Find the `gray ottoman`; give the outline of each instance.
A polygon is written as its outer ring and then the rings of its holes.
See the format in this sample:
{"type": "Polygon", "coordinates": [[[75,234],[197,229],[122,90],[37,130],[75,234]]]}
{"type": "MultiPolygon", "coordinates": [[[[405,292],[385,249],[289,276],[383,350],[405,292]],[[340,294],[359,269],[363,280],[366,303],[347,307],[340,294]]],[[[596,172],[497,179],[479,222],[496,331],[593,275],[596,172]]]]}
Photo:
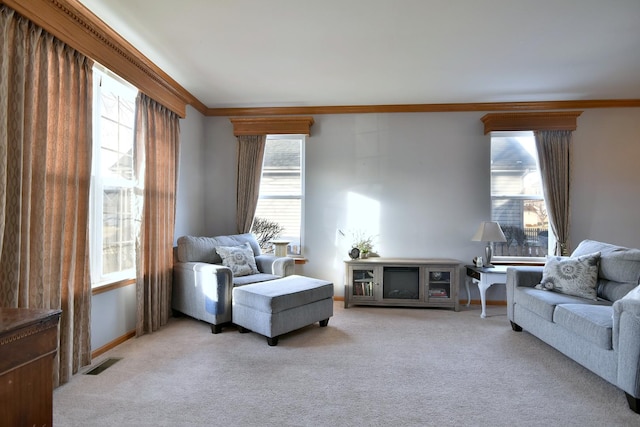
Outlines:
{"type": "Polygon", "coordinates": [[[331,282],[298,275],[293,275],[277,279],[233,288],[232,307],[232,322],[238,326],[241,333],[252,331],[267,337],[267,341],[270,346],[277,345],[279,336],[286,333],[314,323],[319,321],[321,327],[327,326],[329,319],[333,314],[333,300],[334,288],[331,282]]]}

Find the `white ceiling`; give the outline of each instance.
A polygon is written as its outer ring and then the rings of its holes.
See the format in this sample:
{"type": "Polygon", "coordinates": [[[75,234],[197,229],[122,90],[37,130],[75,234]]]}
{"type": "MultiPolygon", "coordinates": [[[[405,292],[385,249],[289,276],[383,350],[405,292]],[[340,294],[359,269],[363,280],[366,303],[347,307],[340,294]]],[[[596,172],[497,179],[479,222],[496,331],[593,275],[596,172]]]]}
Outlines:
{"type": "Polygon", "coordinates": [[[640,99],[640,0],[179,0],[79,0],[208,107],[332,106],[345,105],[417,104],[611,99],[640,99]]]}

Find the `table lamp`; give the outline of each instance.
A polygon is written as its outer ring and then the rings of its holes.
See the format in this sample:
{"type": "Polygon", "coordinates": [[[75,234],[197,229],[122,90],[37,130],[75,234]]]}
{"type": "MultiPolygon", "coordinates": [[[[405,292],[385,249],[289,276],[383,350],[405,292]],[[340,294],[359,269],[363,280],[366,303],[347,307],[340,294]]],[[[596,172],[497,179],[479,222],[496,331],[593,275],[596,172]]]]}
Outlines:
{"type": "Polygon", "coordinates": [[[483,221],[475,234],[472,238],[472,241],[486,241],[487,245],[485,249],[484,267],[494,267],[491,263],[492,255],[492,246],[493,242],[506,242],[505,236],[498,223],[494,222],[483,221]]]}

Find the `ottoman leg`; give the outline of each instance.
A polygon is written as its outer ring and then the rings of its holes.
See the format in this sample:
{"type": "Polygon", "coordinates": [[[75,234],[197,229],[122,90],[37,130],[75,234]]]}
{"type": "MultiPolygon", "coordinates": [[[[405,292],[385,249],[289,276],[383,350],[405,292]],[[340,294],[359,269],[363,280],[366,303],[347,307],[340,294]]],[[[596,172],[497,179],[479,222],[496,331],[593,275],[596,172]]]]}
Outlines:
{"type": "Polygon", "coordinates": [[[278,342],[278,337],[267,337],[267,341],[269,346],[277,346],[278,342]]]}
{"type": "Polygon", "coordinates": [[[326,319],[319,321],[320,328],[321,327],[326,327],[328,325],[329,319],[328,317],[327,319],[326,319]]]}
{"type": "Polygon", "coordinates": [[[212,324],[211,326],[211,330],[213,334],[219,334],[222,330],[222,324],[212,324]]]}

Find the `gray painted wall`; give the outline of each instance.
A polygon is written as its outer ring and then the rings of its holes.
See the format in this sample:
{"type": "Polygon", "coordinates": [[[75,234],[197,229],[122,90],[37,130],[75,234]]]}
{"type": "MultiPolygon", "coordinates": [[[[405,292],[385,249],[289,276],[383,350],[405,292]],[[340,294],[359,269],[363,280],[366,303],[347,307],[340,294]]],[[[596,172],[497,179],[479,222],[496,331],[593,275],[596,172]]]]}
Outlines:
{"type": "MultiPolygon", "coordinates": [[[[482,254],[483,243],[470,240],[479,222],[489,218],[489,137],[483,135],[482,112],[465,113],[419,113],[344,115],[316,115],[306,147],[305,254],[309,263],[298,267],[296,272],[333,281],[337,295],[344,295],[344,261],[351,243],[349,232],[360,228],[376,235],[376,248],[380,255],[390,257],[452,257],[467,263],[475,256],[482,254]]],[[[574,248],[582,239],[589,238],[632,247],[640,247],[640,189],[640,168],[636,165],[640,155],[640,108],[587,110],[580,116],[574,138],[572,199],[572,242],[574,248]]],[[[229,118],[205,117],[189,106],[186,119],[181,121],[181,146],[175,235],[214,235],[235,233],[236,142],[229,118]]],[[[96,349],[135,328],[135,293],[128,287],[93,297],[92,303],[92,348],[96,349]]],[[[505,300],[504,288],[493,286],[487,293],[488,299],[505,300]]],[[[471,297],[478,300],[477,289],[472,286],[471,297]]],[[[462,285],[459,297],[467,299],[462,285]]]]}
{"type": "Polygon", "coordinates": [[[205,117],[190,106],[187,106],[187,117],[180,120],[180,153],[178,177],[178,185],[176,199],[176,220],[174,242],[182,235],[204,235],[206,231],[205,226],[205,189],[209,187],[208,183],[204,179],[208,165],[204,154],[208,145],[205,130],[205,117]]]}
{"type": "MultiPolygon", "coordinates": [[[[475,256],[482,254],[483,243],[470,240],[479,222],[490,217],[489,188],[490,139],[483,133],[482,112],[464,113],[429,113],[317,115],[306,148],[305,253],[308,263],[298,268],[300,273],[332,281],[336,287],[336,295],[343,295],[344,275],[343,261],[351,244],[349,230],[362,229],[376,235],[376,248],[380,255],[390,257],[452,257],[467,263],[475,256]],[[345,231],[343,238],[338,230],[345,231]]],[[[572,205],[572,242],[574,248],[582,239],[589,238],[640,248],[640,230],[638,216],[640,209],[640,169],[636,165],[640,152],[640,108],[587,110],[578,118],[578,129],[574,134],[572,205]]],[[[207,186],[205,228],[211,235],[235,232],[235,140],[228,118],[207,118],[206,132],[209,143],[207,147],[207,180],[224,185],[207,186]]],[[[504,300],[504,287],[492,287],[487,294],[489,299],[504,300]]],[[[473,286],[471,298],[480,298],[473,286]]],[[[465,293],[461,285],[461,298],[466,299],[465,293]]]]}
{"type": "Polygon", "coordinates": [[[572,221],[571,235],[574,249],[581,240],[588,238],[640,249],[640,109],[635,109],[618,109],[586,110],[578,120],[578,128],[574,134],[572,197],[571,201],[572,221]]]}

